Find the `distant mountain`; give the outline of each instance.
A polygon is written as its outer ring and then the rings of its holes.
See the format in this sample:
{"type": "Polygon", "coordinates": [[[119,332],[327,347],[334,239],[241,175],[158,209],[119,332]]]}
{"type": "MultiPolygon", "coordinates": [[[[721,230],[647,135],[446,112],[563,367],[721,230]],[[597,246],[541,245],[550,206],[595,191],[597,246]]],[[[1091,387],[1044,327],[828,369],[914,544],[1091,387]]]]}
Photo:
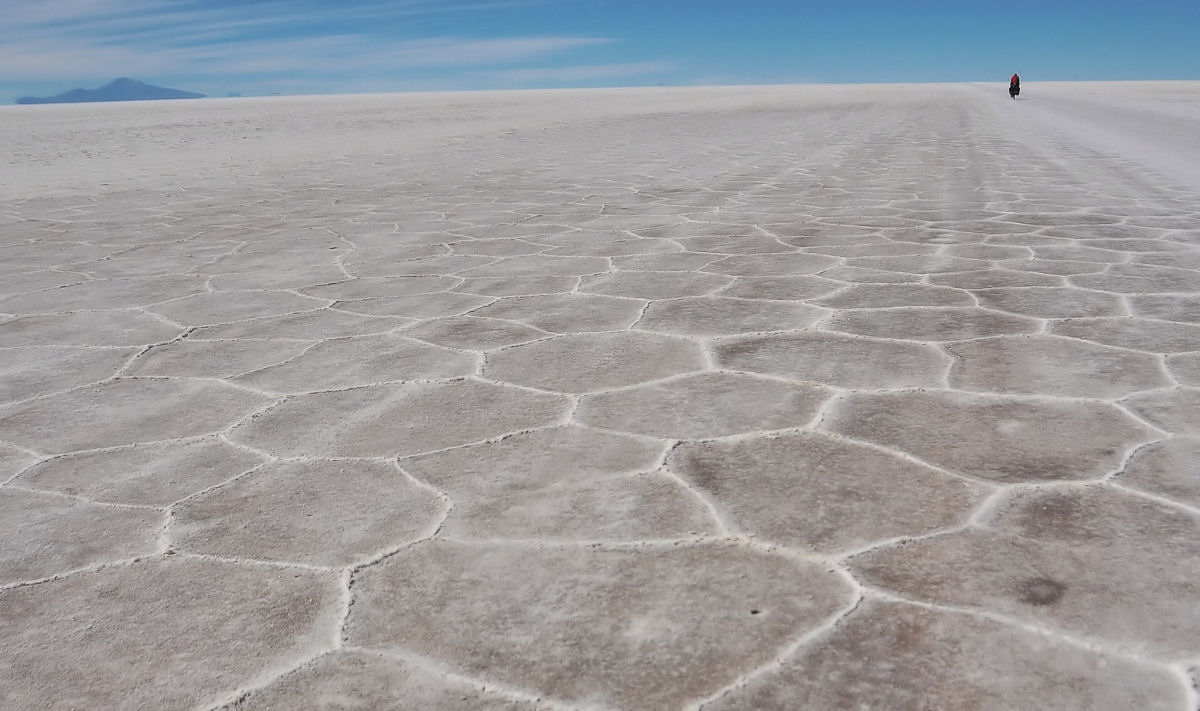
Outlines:
{"type": "Polygon", "coordinates": [[[16,103],[21,104],[71,103],[146,100],[203,98],[203,94],[150,85],[137,80],[121,77],[98,89],[74,89],[58,95],[49,97],[22,97],[17,99],[16,103]]]}

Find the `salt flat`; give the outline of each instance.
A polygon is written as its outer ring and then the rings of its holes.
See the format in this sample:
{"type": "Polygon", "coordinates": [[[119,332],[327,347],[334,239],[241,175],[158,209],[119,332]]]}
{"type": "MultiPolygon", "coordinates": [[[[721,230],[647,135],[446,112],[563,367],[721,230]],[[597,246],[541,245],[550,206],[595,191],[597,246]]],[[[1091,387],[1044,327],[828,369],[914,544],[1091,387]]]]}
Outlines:
{"type": "Polygon", "coordinates": [[[1029,84],[1015,103],[1000,84],[762,87],[286,98],[0,107],[0,532],[0,708],[43,708],[1200,709],[1200,162],[1200,83],[1029,84]]]}

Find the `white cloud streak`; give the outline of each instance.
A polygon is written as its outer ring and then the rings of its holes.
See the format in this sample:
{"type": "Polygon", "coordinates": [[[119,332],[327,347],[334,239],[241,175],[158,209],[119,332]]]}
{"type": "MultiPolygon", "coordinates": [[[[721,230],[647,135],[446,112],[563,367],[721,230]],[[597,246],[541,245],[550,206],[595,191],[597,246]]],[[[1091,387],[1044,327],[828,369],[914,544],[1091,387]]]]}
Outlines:
{"type": "Polygon", "coordinates": [[[55,46],[37,42],[10,44],[0,48],[0,81],[28,78],[66,78],[84,75],[103,76],[133,73],[151,68],[157,74],[231,75],[269,73],[310,72],[317,75],[368,70],[375,71],[487,66],[537,59],[568,50],[608,43],[608,39],[567,37],[515,37],[479,40],[465,38],[439,37],[381,45],[365,42],[356,35],[216,43],[190,47],[149,49],[118,46],[55,46]]]}
{"type": "Polygon", "coordinates": [[[537,72],[558,71],[563,78],[574,72],[582,78],[628,72],[630,68],[562,68],[558,70],[514,67],[518,64],[541,61],[560,54],[614,42],[611,38],[564,35],[491,37],[445,36],[387,40],[372,35],[380,23],[419,15],[473,12],[547,2],[543,0],[402,0],[320,5],[277,1],[260,2],[248,1],[220,9],[192,0],[8,0],[0,30],[0,81],[80,80],[124,75],[185,76],[234,79],[254,75],[276,75],[281,82],[302,74],[317,80],[342,75],[448,69],[497,70],[512,66],[514,81],[538,81],[551,77],[537,72]],[[340,34],[324,34],[327,27],[343,28],[340,34]]]}

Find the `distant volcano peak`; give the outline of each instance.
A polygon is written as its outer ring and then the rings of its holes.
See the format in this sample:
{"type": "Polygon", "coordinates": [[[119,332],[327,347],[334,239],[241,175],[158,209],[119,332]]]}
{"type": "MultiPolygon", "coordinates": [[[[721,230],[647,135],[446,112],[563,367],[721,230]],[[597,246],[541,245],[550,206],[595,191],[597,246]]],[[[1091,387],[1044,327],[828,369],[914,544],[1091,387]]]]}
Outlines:
{"type": "Polygon", "coordinates": [[[51,97],[22,97],[16,100],[18,104],[72,103],[120,101],[204,98],[204,94],[151,85],[128,77],[120,77],[97,89],[74,89],[51,97]]]}

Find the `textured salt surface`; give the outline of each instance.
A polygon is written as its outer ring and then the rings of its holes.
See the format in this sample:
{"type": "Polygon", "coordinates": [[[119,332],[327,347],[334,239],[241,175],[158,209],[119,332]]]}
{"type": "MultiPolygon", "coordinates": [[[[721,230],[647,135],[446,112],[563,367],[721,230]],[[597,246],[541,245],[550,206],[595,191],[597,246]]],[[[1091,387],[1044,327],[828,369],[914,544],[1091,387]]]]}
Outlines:
{"type": "Polygon", "coordinates": [[[835,86],[342,97],[0,108],[0,433],[0,705],[7,709],[132,708],[1169,709],[1196,711],[1200,644],[1200,187],[1200,83],[1030,85],[1017,103],[999,86],[835,86]]]}

